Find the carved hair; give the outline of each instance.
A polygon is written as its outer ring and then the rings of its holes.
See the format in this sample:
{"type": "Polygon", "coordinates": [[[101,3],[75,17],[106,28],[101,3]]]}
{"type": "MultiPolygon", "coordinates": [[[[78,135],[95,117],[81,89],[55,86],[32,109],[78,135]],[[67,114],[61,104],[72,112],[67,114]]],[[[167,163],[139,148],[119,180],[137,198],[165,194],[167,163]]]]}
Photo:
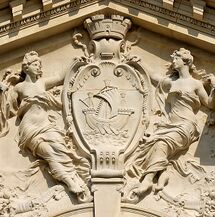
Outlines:
{"type": "MultiPolygon", "coordinates": [[[[198,77],[198,75],[199,71],[197,70],[195,65],[193,63],[193,56],[192,56],[190,51],[185,49],[186,48],[180,48],[179,50],[175,50],[171,56],[173,58],[177,56],[177,57],[181,57],[184,63],[189,66],[190,72],[190,73],[194,78],[198,77]]],[[[178,73],[173,67],[171,63],[169,70],[170,68],[171,72],[172,73],[167,73],[172,77],[176,77],[174,76],[178,77],[178,73]]]]}
{"type": "Polygon", "coordinates": [[[27,70],[29,65],[34,62],[37,61],[39,61],[41,65],[41,59],[39,57],[38,53],[34,51],[30,51],[29,53],[26,53],[23,59],[22,65],[22,69],[25,73],[27,70]]]}
{"type": "Polygon", "coordinates": [[[184,62],[185,63],[191,68],[193,64],[193,56],[192,56],[190,51],[185,49],[186,48],[180,48],[179,50],[175,50],[171,56],[172,58],[177,57],[175,56],[181,57],[184,62]]]}

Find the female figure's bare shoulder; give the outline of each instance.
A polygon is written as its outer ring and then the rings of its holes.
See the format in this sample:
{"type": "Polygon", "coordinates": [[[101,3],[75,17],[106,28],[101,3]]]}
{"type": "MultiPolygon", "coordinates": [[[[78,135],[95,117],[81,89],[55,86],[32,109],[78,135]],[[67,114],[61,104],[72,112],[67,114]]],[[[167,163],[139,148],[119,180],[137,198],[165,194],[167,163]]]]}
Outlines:
{"type": "Polygon", "coordinates": [[[14,90],[18,91],[22,89],[23,87],[23,83],[25,82],[21,82],[17,84],[16,84],[14,88],[14,90]]]}
{"type": "Polygon", "coordinates": [[[173,80],[169,77],[166,77],[162,79],[161,82],[162,87],[165,92],[167,92],[171,89],[173,80]]]}
{"type": "Polygon", "coordinates": [[[162,81],[163,85],[167,86],[171,86],[171,85],[173,81],[174,80],[169,77],[165,77],[162,81]]]}
{"type": "Polygon", "coordinates": [[[24,85],[24,82],[19,82],[21,83],[16,84],[14,88],[14,92],[19,95],[22,93],[24,85]]]}

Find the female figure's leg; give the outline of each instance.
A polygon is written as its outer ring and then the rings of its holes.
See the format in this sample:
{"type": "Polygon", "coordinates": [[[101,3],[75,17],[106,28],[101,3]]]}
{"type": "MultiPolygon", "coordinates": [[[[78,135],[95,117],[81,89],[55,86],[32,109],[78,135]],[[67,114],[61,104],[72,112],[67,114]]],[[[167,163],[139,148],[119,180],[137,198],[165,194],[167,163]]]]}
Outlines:
{"type": "Polygon", "coordinates": [[[38,146],[35,153],[40,157],[44,159],[49,165],[51,173],[55,179],[56,179],[65,183],[70,191],[77,193],[83,192],[85,190],[81,187],[85,185],[82,179],[80,178],[75,169],[71,158],[68,154],[66,148],[63,144],[45,142],[41,142],[38,146]]]}
{"type": "MultiPolygon", "coordinates": [[[[157,141],[153,146],[149,152],[146,158],[145,171],[142,177],[142,181],[140,180],[141,182],[140,187],[137,188],[133,190],[134,193],[140,195],[144,194],[147,190],[151,189],[154,183],[153,182],[154,177],[155,177],[158,172],[166,170],[166,168],[168,164],[168,145],[163,141],[157,141]]],[[[161,190],[163,182],[165,181],[161,179],[158,186],[161,190]]]]}

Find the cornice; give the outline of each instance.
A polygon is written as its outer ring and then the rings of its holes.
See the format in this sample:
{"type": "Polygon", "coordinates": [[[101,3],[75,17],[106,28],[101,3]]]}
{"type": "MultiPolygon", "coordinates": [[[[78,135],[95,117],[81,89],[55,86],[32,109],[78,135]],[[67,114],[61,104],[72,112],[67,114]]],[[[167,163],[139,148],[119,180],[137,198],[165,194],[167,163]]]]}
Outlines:
{"type": "MultiPolygon", "coordinates": [[[[156,5],[146,0],[112,0],[115,2],[132,7],[143,12],[149,13],[151,15],[158,16],[182,25],[188,26],[196,30],[215,36],[215,25],[208,22],[202,21],[189,16],[183,14],[173,10],[170,10],[158,5],[156,5]]],[[[35,14],[31,16],[26,17],[20,20],[15,22],[11,22],[5,25],[0,26],[0,37],[4,35],[27,27],[49,19],[49,20],[62,15],[78,8],[86,7],[90,4],[100,1],[98,0],[76,0],[71,2],[58,6],[49,10],[40,12],[35,14]]]]}
{"type": "Polygon", "coordinates": [[[0,24],[0,37],[5,35],[9,33],[10,32],[18,31],[21,29],[26,28],[35,24],[40,23],[38,22],[43,22],[48,19],[49,20],[62,15],[78,8],[86,7],[91,4],[97,2],[99,2],[99,0],[75,0],[75,1],[61,5],[52,9],[38,13],[20,20],[15,22],[11,22],[8,24],[1,26],[0,24]]]}
{"type": "Polygon", "coordinates": [[[159,33],[175,39],[180,40],[214,53],[215,45],[215,20],[213,23],[213,17],[215,17],[215,10],[211,9],[210,20],[206,17],[202,20],[195,19],[192,15],[178,8],[176,4],[171,9],[165,8],[161,1],[153,0],[145,0],[64,0],[57,4],[53,4],[51,9],[45,11],[35,5],[35,10],[29,14],[24,14],[23,19],[16,21],[7,21],[7,24],[0,26],[0,54],[21,46],[58,34],[73,28],[81,24],[89,16],[93,14],[104,13],[114,13],[121,14],[130,18],[134,24],[136,24],[151,31],[159,33]]]}
{"type": "Polygon", "coordinates": [[[132,7],[143,12],[149,13],[151,15],[159,16],[173,22],[187,26],[199,31],[204,32],[213,36],[215,36],[215,25],[210,24],[210,23],[198,20],[180,13],[176,11],[170,10],[160,6],[153,4],[146,0],[113,0],[116,2],[120,3],[125,4],[130,7],[132,7]]]}

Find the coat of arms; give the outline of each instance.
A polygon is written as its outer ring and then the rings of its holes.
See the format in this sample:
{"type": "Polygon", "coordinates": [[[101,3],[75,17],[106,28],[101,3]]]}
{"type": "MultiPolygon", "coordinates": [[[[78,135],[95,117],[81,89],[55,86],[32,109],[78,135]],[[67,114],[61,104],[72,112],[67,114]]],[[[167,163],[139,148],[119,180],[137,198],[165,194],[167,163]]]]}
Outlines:
{"type": "MultiPolygon", "coordinates": [[[[64,93],[65,111],[67,119],[72,119],[69,124],[69,128],[72,128],[74,138],[83,152],[91,158],[92,166],[91,173],[93,186],[99,191],[93,194],[96,202],[96,195],[103,191],[97,184],[98,179],[103,179],[98,182],[105,183],[108,177],[108,182],[113,182],[110,180],[118,178],[117,184],[123,183],[123,165],[125,157],[135,148],[148,125],[148,120],[150,109],[150,81],[145,71],[138,62],[138,58],[129,54],[128,44],[125,40],[126,33],[131,26],[130,20],[118,15],[113,15],[107,18],[102,15],[97,15],[86,20],[85,25],[90,35],[91,40],[88,49],[78,40],[81,35],[80,33],[73,36],[75,43],[83,48],[85,56],[76,59],[71,67],[64,84],[64,93]]],[[[119,192],[116,200],[120,202],[120,194],[119,192]]]]}

